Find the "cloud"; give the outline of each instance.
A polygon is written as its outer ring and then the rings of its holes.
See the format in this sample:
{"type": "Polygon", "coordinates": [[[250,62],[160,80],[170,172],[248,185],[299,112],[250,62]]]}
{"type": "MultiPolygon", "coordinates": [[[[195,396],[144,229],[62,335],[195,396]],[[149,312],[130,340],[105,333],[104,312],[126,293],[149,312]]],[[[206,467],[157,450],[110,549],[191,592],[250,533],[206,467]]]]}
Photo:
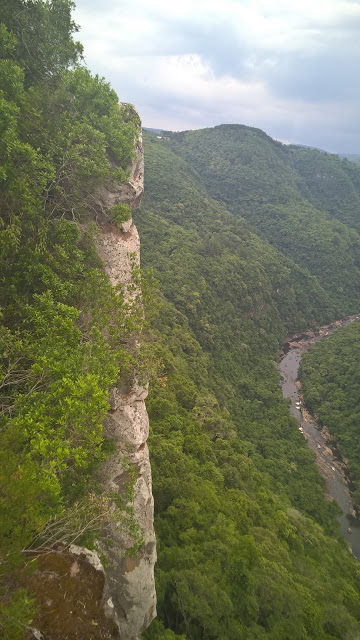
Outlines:
{"type": "Polygon", "coordinates": [[[135,103],[140,111],[145,125],[178,129],[211,126],[225,122],[238,122],[266,129],[270,135],[333,150],[336,143],[338,151],[360,152],[360,139],[356,109],[360,103],[360,89],[357,79],[360,54],[360,3],[349,0],[271,0],[183,0],[179,3],[170,3],[166,0],[138,0],[136,6],[128,0],[105,0],[100,4],[91,0],[78,0],[75,18],[82,26],[80,34],[90,68],[110,80],[122,100],[135,103]]]}

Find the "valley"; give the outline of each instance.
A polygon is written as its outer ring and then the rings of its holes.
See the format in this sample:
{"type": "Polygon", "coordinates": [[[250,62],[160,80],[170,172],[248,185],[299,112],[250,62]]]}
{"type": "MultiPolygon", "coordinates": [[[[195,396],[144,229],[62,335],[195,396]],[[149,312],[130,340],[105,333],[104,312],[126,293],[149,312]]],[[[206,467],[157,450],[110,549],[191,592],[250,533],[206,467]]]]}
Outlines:
{"type": "Polygon", "coordinates": [[[326,426],[322,428],[316,419],[306,410],[301,392],[301,385],[298,379],[298,374],[302,356],[314,343],[327,336],[340,327],[359,319],[354,316],[316,330],[315,335],[313,331],[293,337],[285,345],[285,352],[280,362],[280,370],[283,378],[281,384],[284,397],[290,400],[290,411],[299,423],[299,427],[308,443],[316,455],[316,460],[320,473],[326,481],[326,493],[328,498],[336,501],[342,512],[338,517],[340,524],[341,533],[350,546],[355,557],[360,560],[360,522],[352,501],[350,490],[352,484],[349,478],[349,470],[326,426]]]}
{"type": "Polygon", "coordinates": [[[360,503],[360,428],[358,404],[360,389],[360,322],[345,323],[360,314],[360,168],[353,162],[319,150],[279,142],[257,128],[237,123],[181,132],[142,130],[139,113],[104,80],[86,69],[70,0],[3,0],[0,30],[0,149],[0,265],[0,634],[7,640],[100,640],[107,638],[158,640],[357,640],[360,636],[360,558],[358,521],[352,518],[360,503]]]}

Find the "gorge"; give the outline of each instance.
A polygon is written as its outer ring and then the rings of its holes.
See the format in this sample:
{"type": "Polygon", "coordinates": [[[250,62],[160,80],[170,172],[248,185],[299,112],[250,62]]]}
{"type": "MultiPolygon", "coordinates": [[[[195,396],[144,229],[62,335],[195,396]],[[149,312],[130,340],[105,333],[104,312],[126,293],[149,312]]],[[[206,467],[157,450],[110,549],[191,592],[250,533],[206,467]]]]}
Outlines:
{"type": "Polygon", "coordinates": [[[349,489],[350,482],[349,477],[349,469],[336,447],[336,442],[330,435],[326,427],[321,427],[316,419],[307,412],[301,393],[301,388],[298,375],[302,354],[322,337],[326,337],[335,330],[359,318],[355,316],[317,329],[316,333],[310,331],[299,336],[292,336],[284,346],[284,354],[280,362],[280,369],[282,376],[281,386],[284,397],[290,400],[290,408],[292,415],[296,418],[309,445],[315,453],[319,470],[326,482],[326,491],[328,498],[336,501],[342,512],[339,516],[340,529],[343,536],[350,546],[355,557],[360,560],[360,522],[356,514],[349,489]]]}
{"type": "MultiPolygon", "coordinates": [[[[121,102],[109,85],[84,67],[71,16],[72,2],[4,0],[0,42],[1,209],[0,444],[0,541],[1,545],[0,632],[7,640],[114,640],[185,640],[357,640],[360,633],[360,568],[340,533],[337,506],[326,498],[314,457],[281,391],[278,353],[287,336],[301,335],[360,312],[360,168],[336,155],[280,143],[254,127],[230,124],[195,131],[144,133],[144,165],[140,117],[132,106],[121,102]]],[[[282,365],[294,379],[299,358],[294,347],[282,365]]],[[[319,440],[315,452],[325,449],[319,440]]]]}
{"type": "Polygon", "coordinates": [[[351,230],[356,224],[358,208],[354,201],[353,221],[347,230],[332,218],[331,204],[323,193],[319,210],[309,203],[310,194],[319,187],[303,172],[307,162],[322,165],[322,175],[340,176],[349,169],[333,156],[300,149],[287,149],[261,132],[244,126],[226,125],[200,131],[176,133],[164,132],[161,139],[145,135],[145,196],[136,218],[142,240],[143,264],[152,268],[160,283],[160,310],[154,324],[167,386],[153,384],[150,389],[149,409],[152,432],[150,438],[154,475],[155,523],[159,539],[159,622],[150,627],[147,638],[171,631],[197,638],[205,627],[207,634],[222,637],[217,622],[221,617],[226,637],[334,637],[349,633],[353,622],[339,613],[339,601],[330,608],[341,616],[335,622],[328,604],[339,576],[354,560],[339,536],[337,507],[325,499],[323,483],[314,471],[314,458],[280,394],[280,379],[273,362],[286,336],[329,324],[340,308],[350,314],[357,312],[359,249],[357,232],[351,230]],[[316,591],[319,618],[311,607],[310,619],[293,609],[297,598],[290,585],[303,586],[311,602],[316,591]],[[233,507],[241,499],[243,519],[238,520],[233,507]],[[193,504],[207,503],[207,513],[197,513],[193,504]],[[234,588],[234,575],[249,591],[234,588]],[[235,519],[238,534],[233,538],[229,531],[235,519]],[[250,506],[253,498],[262,510],[255,513],[250,506]],[[343,266],[342,276],[335,272],[338,258],[343,266]],[[255,541],[257,559],[251,555],[251,541],[255,541]],[[351,272],[357,283],[353,288],[347,274],[351,272]],[[331,554],[336,554],[338,570],[332,565],[331,554]],[[176,487],[176,477],[188,488],[176,487]],[[253,614],[244,610],[254,602],[253,614]],[[172,461],[172,468],[167,466],[163,455],[172,461]],[[288,605],[292,609],[289,618],[284,613],[288,605]],[[253,484],[257,473],[259,484],[256,490],[253,484]],[[243,545],[239,556],[234,550],[239,545],[243,545]],[[211,597],[212,616],[207,607],[211,597]],[[231,598],[225,612],[225,598],[231,598]],[[226,535],[227,546],[220,544],[226,535]]]}

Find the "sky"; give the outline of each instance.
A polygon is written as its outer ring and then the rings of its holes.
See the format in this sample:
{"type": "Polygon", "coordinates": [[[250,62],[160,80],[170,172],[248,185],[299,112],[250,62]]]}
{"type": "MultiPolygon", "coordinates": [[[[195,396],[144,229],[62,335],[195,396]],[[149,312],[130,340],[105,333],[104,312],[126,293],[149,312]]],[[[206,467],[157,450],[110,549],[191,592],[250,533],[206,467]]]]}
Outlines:
{"type": "Polygon", "coordinates": [[[78,0],[74,18],[81,28],[78,37],[85,47],[85,60],[88,67],[111,83],[121,101],[133,103],[139,112],[144,126],[176,131],[209,127],[225,123],[236,123],[257,127],[284,143],[297,143],[317,147],[330,152],[360,154],[360,0],[79,0],[78,0]]]}

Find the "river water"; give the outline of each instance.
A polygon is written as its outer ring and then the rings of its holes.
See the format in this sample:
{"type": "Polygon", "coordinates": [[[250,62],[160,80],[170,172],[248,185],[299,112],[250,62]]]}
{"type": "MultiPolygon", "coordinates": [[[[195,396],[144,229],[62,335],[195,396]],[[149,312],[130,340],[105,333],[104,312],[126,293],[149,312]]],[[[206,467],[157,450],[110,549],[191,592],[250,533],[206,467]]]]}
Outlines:
{"type": "Polygon", "coordinates": [[[297,419],[299,426],[310,447],[315,453],[320,473],[325,478],[327,485],[327,496],[335,500],[342,510],[342,515],[338,518],[342,535],[349,544],[355,557],[360,561],[360,520],[355,517],[346,474],[346,467],[331,438],[326,428],[320,429],[315,419],[304,408],[298,380],[298,372],[302,354],[315,342],[331,332],[339,326],[343,326],[355,318],[343,320],[324,328],[316,336],[311,332],[293,339],[285,345],[287,350],[280,363],[280,370],[282,377],[281,383],[283,396],[291,401],[290,410],[292,415],[297,419]]]}

